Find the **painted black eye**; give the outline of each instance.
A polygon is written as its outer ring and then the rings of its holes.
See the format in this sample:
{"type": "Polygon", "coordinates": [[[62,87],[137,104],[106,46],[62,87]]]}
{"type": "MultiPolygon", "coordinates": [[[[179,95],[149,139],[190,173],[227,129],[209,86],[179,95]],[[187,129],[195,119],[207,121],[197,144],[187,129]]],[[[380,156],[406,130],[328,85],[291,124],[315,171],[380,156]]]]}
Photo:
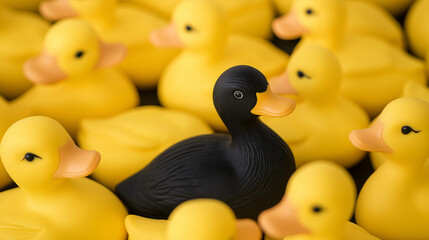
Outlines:
{"type": "Polygon", "coordinates": [[[243,94],[242,92],[237,90],[238,91],[234,91],[234,97],[237,99],[242,99],[244,95],[243,94]]]}
{"type": "Polygon", "coordinates": [[[84,56],[85,52],[83,51],[77,51],[75,54],[75,58],[82,58],[84,56]]]}
{"type": "Polygon", "coordinates": [[[405,135],[407,135],[411,133],[411,132],[418,133],[421,131],[417,131],[413,129],[409,126],[404,126],[401,128],[401,132],[405,135]]]}
{"type": "Polygon", "coordinates": [[[315,213],[319,213],[323,211],[323,208],[321,206],[315,205],[317,206],[313,206],[312,211],[315,213]]]}
{"type": "Polygon", "coordinates": [[[314,13],[312,9],[311,8],[307,8],[309,9],[306,9],[306,14],[308,15],[312,15],[314,13]]]}
{"type": "Polygon", "coordinates": [[[185,27],[186,31],[189,31],[190,32],[194,30],[192,26],[190,25],[186,25],[185,27]]]}
{"type": "Polygon", "coordinates": [[[303,78],[305,75],[302,71],[298,71],[297,74],[299,78],[303,78]]]}
{"type": "Polygon", "coordinates": [[[37,158],[41,159],[42,158],[37,155],[32,153],[26,153],[23,159],[24,160],[29,161],[27,162],[31,162],[36,158],[37,158]]]}

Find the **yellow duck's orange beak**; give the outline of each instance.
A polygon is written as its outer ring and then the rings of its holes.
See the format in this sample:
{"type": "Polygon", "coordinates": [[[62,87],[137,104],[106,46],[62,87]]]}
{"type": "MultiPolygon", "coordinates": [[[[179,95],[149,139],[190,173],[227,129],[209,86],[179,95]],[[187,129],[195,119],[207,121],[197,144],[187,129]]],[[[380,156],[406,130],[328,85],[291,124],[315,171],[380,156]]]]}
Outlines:
{"type": "Polygon", "coordinates": [[[32,82],[38,84],[50,84],[55,83],[67,77],[67,75],[59,66],[54,56],[52,56],[45,51],[44,51],[39,55],[26,61],[23,67],[23,71],[25,76],[32,82]]]}
{"type": "Polygon", "coordinates": [[[54,177],[57,178],[75,178],[86,177],[94,171],[98,165],[100,161],[101,156],[98,152],[94,151],[83,150],[76,146],[71,139],[59,150],[61,160],[60,165],[54,177]]]}
{"type": "Polygon", "coordinates": [[[293,205],[288,201],[286,197],[282,197],[284,198],[275,206],[262,212],[258,218],[258,222],[261,228],[268,236],[280,239],[282,239],[290,235],[311,233],[309,229],[302,225],[297,216],[296,211],[293,205]]]}
{"type": "Polygon", "coordinates": [[[78,16],[77,12],[74,10],[70,4],[69,0],[48,0],[50,1],[45,1],[40,4],[39,6],[39,10],[42,15],[47,19],[52,20],[56,20],[78,16]]]}
{"type": "Polygon", "coordinates": [[[376,120],[369,128],[363,129],[354,130],[349,134],[349,138],[352,144],[357,148],[364,151],[379,152],[389,153],[387,154],[393,153],[393,150],[384,142],[383,137],[383,130],[384,126],[383,123],[378,120],[376,120]]]}
{"type": "Polygon", "coordinates": [[[176,25],[172,23],[167,26],[163,28],[152,31],[150,35],[150,40],[153,45],[160,48],[180,48],[184,47],[184,43],[182,42],[176,29],[176,25]]]}
{"type": "Polygon", "coordinates": [[[291,10],[288,14],[283,15],[283,16],[278,18],[273,21],[272,26],[273,31],[279,38],[286,39],[294,39],[298,38],[304,34],[308,32],[308,30],[302,26],[295,11],[291,10]]]}
{"type": "Polygon", "coordinates": [[[257,223],[250,219],[239,219],[241,220],[237,220],[236,224],[237,230],[236,236],[233,240],[259,240],[262,238],[262,234],[257,224],[257,223]]]}
{"type": "Polygon", "coordinates": [[[96,68],[112,67],[120,63],[126,57],[127,53],[127,49],[125,45],[117,43],[114,44],[110,43],[106,43],[102,41],[99,41],[100,50],[100,54],[98,62],[96,66],[96,68]]]}
{"type": "Polygon", "coordinates": [[[287,71],[286,73],[280,76],[272,78],[269,80],[271,90],[276,94],[281,95],[288,94],[292,94],[294,95],[299,93],[294,89],[290,83],[289,76],[289,72],[287,71]]]}
{"type": "Polygon", "coordinates": [[[262,115],[274,117],[282,117],[287,115],[293,112],[295,108],[296,104],[294,100],[285,97],[281,97],[277,95],[272,92],[270,86],[268,86],[266,91],[261,93],[257,93],[257,103],[250,112],[256,115],[262,115]]]}

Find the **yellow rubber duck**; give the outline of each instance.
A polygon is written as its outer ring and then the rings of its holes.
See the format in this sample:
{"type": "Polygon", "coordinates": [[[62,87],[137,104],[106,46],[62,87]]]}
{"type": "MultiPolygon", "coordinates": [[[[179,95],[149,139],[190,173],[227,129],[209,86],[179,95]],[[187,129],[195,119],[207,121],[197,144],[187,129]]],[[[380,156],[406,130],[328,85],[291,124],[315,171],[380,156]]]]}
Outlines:
{"type": "Polygon", "coordinates": [[[118,0],[90,0],[86,1],[76,0],[50,0],[43,2],[40,6],[40,11],[46,18],[56,20],[68,17],[75,16],[90,23],[104,41],[123,43],[127,48],[127,55],[121,64],[119,64],[119,68],[128,75],[139,88],[154,88],[157,84],[159,78],[162,72],[168,64],[179,52],[177,49],[159,49],[152,45],[149,40],[149,35],[151,31],[166,25],[168,23],[163,19],[149,11],[124,3],[118,3],[118,0]]]}
{"type": "Polygon", "coordinates": [[[416,0],[413,4],[408,12],[404,22],[406,32],[411,51],[417,56],[428,61],[429,59],[428,51],[429,47],[429,34],[427,31],[427,27],[429,23],[429,16],[426,14],[429,10],[429,1],[423,0],[416,0]]]}
{"type": "Polygon", "coordinates": [[[15,9],[20,10],[28,11],[32,11],[36,12],[38,9],[39,4],[44,0],[18,0],[20,1],[14,0],[0,0],[0,4],[4,4],[15,9]]]}
{"type": "Polygon", "coordinates": [[[127,235],[123,223],[127,214],[126,209],[114,194],[98,183],[85,177],[96,168],[100,159],[99,152],[82,150],[76,146],[64,128],[57,122],[51,118],[40,116],[36,116],[23,119],[13,124],[6,132],[1,143],[0,154],[6,169],[15,182],[19,187],[0,193],[0,233],[1,239],[5,239],[82,240],[93,240],[97,239],[110,240],[125,240],[127,235]]]}
{"type": "Polygon", "coordinates": [[[224,203],[218,200],[212,199],[193,199],[185,202],[179,205],[171,214],[168,220],[158,220],[141,217],[134,215],[130,215],[126,217],[125,223],[129,236],[129,240],[144,240],[148,239],[155,240],[260,240],[262,235],[256,223],[250,219],[245,219],[237,220],[232,210],[224,203]]]}
{"type": "Polygon", "coordinates": [[[341,89],[341,94],[355,101],[364,108],[372,117],[380,113],[385,105],[394,99],[400,97],[404,84],[408,81],[415,81],[426,84],[425,66],[422,62],[403,51],[378,39],[365,36],[352,35],[344,33],[344,26],[346,15],[346,0],[295,0],[291,12],[273,22],[273,29],[276,35],[284,39],[294,39],[302,35],[302,39],[298,47],[307,44],[314,44],[323,46],[333,51],[340,61],[344,74],[344,79],[341,89]]]}
{"type": "Polygon", "coordinates": [[[342,73],[339,61],[332,52],[319,46],[313,45],[304,45],[292,55],[286,72],[282,76],[270,79],[271,89],[277,94],[293,94],[300,97],[295,111],[287,117],[279,118],[260,117],[265,123],[287,142],[293,153],[296,165],[300,166],[308,162],[322,158],[327,160],[334,161],[346,167],[351,167],[364,157],[364,152],[356,149],[347,138],[352,129],[368,127],[369,118],[364,110],[358,105],[350,100],[340,96],[339,92],[342,79],[342,73]]]}
{"type": "Polygon", "coordinates": [[[401,14],[405,13],[408,8],[414,1],[415,0],[360,0],[363,1],[372,2],[378,4],[386,9],[391,13],[396,16],[400,16],[401,14]]]}
{"type": "Polygon", "coordinates": [[[400,98],[389,103],[374,123],[369,128],[351,131],[350,141],[359,149],[374,152],[382,152],[386,160],[369,178],[363,187],[358,198],[356,209],[356,219],[359,224],[371,233],[382,239],[406,240],[415,239],[429,239],[429,204],[429,166],[428,162],[429,152],[427,145],[429,141],[429,103],[416,98],[400,98]]]}
{"type": "Polygon", "coordinates": [[[0,95],[4,96],[5,98],[10,99],[17,97],[31,87],[32,84],[27,80],[22,71],[23,65],[27,59],[35,56],[41,51],[43,44],[43,39],[49,27],[48,23],[34,13],[24,12],[13,10],[0,3],[0,83],[0,95]]]}
{"type": "Polygon", "coordinates": [[[250,65],[260,70],[268,78],[281,73],[286,67],[288,56],[270,43],[262,39],[246,35],[229,33],[228,22],[225,14],[219,6],[212,1],[184,0],[176,8],[173,15],[172,23],[166,28],[153,32],[151,38],[153,43],[161,47],[183,47],[182,52],[167,67],[160,80],[158,88],[158,94],[161,104],[169,108],[178,109],[190,112],[204,119],[216,130],[227,131],[214,107],[212,97],[213,87],[218,77],[229,68],[236,65],[250,65]]]}
{"type": "MultiPolygon", "coordinates": [[[[233,31],[249,34],[267,39],[272,37],[272,34],[270,26],[275,15],[270,0],[213,0],[217,3],[226,11],[233,31]]],[[[128,2],[138,3],[139,5],[150,9],[169,19],[171,16],[177,4],[183,0],[164,0],[160,1],[146,0],[125,0],[128,2]]]]}
{"type": "Polygon", "coordinates": [[[59,22],[52,26],[45,39],[44,49],[40,55],[27,61],[24,67],[24,72],[30,81],[37,84],[12,103],[16,109],[31,109],[35,114],[48,116],[57,120],[74,136],[80,120],[89,117],[106,117],[126,110],[138,105],[138,93],[130,80],[120,72],[110,67],[115,65],[121,61],[126,52],[122,44],[108,44],[99,40],[95,32],[86,22],[76,19],[68,19],[59,22]]]}
{"type": "Polygon", "coordinates": [[[203,121],[195,116],[179,111],[167,109],[156,106],[143,106],[108,118],[100,119],[86,119],[82,120],[77,136],[79,146],[85,149],[97,149],[103,157],[103,160],[92,175],[94,179],[113,190],[116,185],[145,167],[149,162],[166,149],[172,145],[182,140],[199,135],[212,133],[210,127],[203,121]]]}
{"type": "MultiPolygon", "coordinates": [[[[364,1],[351,0],[346,2],[347,19],[345,25],[345,32],[348,34],[358,34],[368,36],[377,37],[402,48],[406,47],[404,41],[405,37],[400,24],[395,19],[388,11],[376,4],[364,1]]],[[[290,11],[292,0],[273,0],[276,7],[277,7],[280,14],[284,14],[290,11]]]]}
{"type": "Polygon", "coordinates": [[[259,215],[258,222],[262,230],[268,235],[279,239],[290,240],[375,240],[379,238],[373,236],[357,225],[348,221],[352,215],[356,199],[356,188],[353,180],[350,174],[343,168],[336,164],[329,161],[319,160],[307,164],[300,168],[293,174],[288,183],[284,197],[279,204],[270,209],[266,210],[259,215]]]}

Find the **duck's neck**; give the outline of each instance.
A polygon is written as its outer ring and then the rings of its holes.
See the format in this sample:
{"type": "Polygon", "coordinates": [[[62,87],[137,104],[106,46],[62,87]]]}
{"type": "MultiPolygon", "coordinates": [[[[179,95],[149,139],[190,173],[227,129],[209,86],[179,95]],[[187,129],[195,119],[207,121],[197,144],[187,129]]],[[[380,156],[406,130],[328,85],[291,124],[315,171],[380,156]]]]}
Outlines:
{"type": "Polygon", "coordinates": [[[221,61],[225,53],[227,42],[227,34],[222,34],[222,36],[220,36],[216,39],[211,39],[212,42],[206,45],[196,48],[188,47],[190,48],[185,49],[182,53],[184,56],[189,57],[193,59],[193,61],[196,61],[200,63],[212,64],[216,64],[217,62],[221,61]]]}
{"type": "Polygon", "coordinates": [[[338,93],[336,92],[328,92],[323,96],[318,97],[313,96],[309,98],[304,98],[308,101],[306,101],[308,104],[317,108],[323,108],[321,109],[331,108],[336,105],[340,101],[340,97],[338,93]]]}
{"type": "Polygon", "coordinates": [[[344,40],[344,31],[342,28],[338,28],[338,29],[328,32],[321,34],[322,33],[317,34],[313,34],[311,33],[304,36],[302,38],[303,43],[315,44],[329,49],[333,51],[334,51],[339,48],[344,40]]]}
{"type": "Polygon", "coordinates": [[[31,203],[37,205],[42,204],[48,204],[51,200],[56,201],[52,197],[62,191],[70,185],[70,179],[52,179],[52,181],[38,184],[18,184],[21,190],[26,193],[26,195],[31,203]]]}

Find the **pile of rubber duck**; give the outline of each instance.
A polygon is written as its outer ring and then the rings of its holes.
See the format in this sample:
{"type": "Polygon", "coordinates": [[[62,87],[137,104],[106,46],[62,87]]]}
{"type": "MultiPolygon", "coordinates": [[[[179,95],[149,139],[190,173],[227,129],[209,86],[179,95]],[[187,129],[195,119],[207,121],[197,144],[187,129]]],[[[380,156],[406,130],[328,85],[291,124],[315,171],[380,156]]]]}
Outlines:
{"type": "Polygon", "coordinates": [[[0,229],[0,240],[283,240],[429,240],[429,90],[427,83],[429,52],[429,0],[55,0],[0,0],[0,229]]]}

